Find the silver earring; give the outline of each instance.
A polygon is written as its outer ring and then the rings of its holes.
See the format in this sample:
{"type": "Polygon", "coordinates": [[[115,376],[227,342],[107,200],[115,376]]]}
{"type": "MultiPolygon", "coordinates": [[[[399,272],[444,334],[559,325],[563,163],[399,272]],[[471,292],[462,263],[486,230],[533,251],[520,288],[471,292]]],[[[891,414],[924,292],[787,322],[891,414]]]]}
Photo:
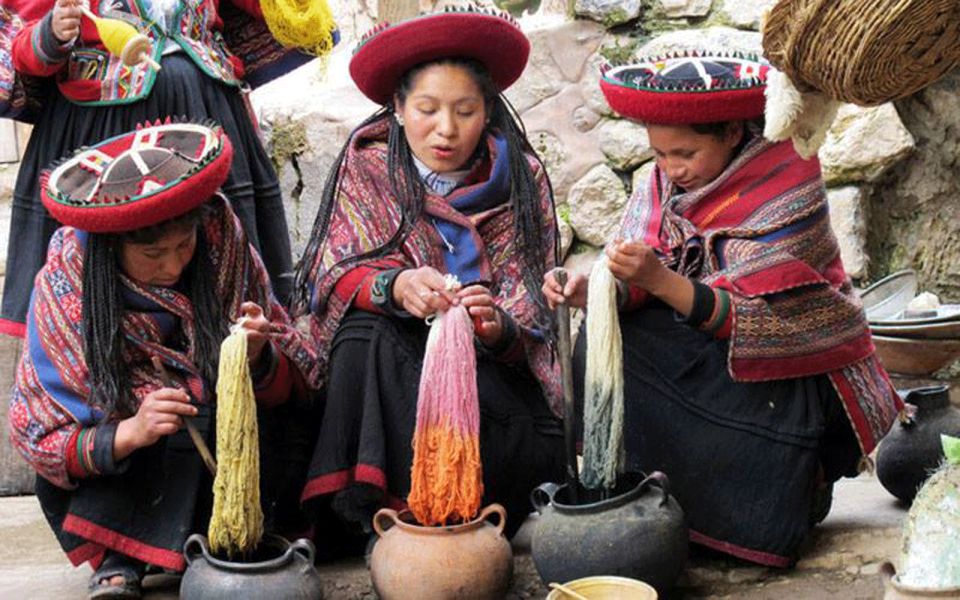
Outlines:
{"type": "Polygon", "coordinates": [[[395,113],[394,116],[397,123],[400,127],[403,127],[405,123],[404,122],[403,117],[400,115],[395,113]]]}

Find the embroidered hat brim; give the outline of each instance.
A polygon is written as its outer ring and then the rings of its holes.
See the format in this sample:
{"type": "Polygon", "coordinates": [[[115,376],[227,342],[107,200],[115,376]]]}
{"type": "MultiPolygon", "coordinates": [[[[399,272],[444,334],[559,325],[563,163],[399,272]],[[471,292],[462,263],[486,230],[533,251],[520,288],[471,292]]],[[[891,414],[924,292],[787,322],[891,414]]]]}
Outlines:
{"type": "Polygon", "coordinates": [[[633,64],[605,69],[600,81],[600,87],[610,107],[623,117],[646,123],[671,125],[694,124],[756,119],[764,114],[766,78],[769,66],[757,58],[744,55],[729,54],[725,55],[696,55],[648,58],[633,64]]]}
{"type": "Polygon", "coordinates": [[[355,51],[350,64],[350,75],[362,93],[378,104],[387,104],[391,99],[403,74],[412,67],[422,63],[446,57],[461,57],[474,58],[486,66],[499,92],[505,90],[519,78],[525,68],[530,52],[530,43],[515,21],[507,15],[493,12],[469,10],[454,10],[447,12],[424,15],[393,25],[380,27],[367,34],[355,51]]]}
{"type": "Polygon", "coordinates": [[[181,215],[208,201],[225,181],[230,170],[233,153],[232,145],[221,127],[187,123],[169,123],[139,128],[135,131],[108,139],[92,147],[80,149],[70,158],[41,174],[40,182],[42,202],[53,218],[63,224],[94,233],[126,232],[154,225],[181,215]]]}

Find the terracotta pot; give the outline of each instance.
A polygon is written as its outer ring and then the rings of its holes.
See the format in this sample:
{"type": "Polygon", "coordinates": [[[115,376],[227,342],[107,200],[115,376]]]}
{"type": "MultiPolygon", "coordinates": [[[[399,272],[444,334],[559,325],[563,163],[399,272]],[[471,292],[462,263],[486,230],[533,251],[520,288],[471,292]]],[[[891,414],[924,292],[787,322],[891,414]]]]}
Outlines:
{"type": "Polygon", "coordinates": [[[948,365],[960,356],[960,339],[913,339],[873,335],[872,338],[880,361],[889,372],[902,374],[922,376],[931,374],[948,365]]]}
{"type": "Polygon", "coordinates": [[[427,527],[417,525],[409,512],[398,513],[391,509],[381,509],[373,518],[373,525],[379,537],[373,549],[370,564],[371,578],[376,592],[382,600],[432,599],[437,600],[469,599],[474,600],[500,600],[505,597],[511,581],[513,570],[513,558],[510,545],[502,533],[507,519],[505,510],[500,504],[491,504],[483,509],[475,520],[460,525],[427,527]],[[492,515],[498,515],[498,522],[495,526],[486,520],[492,515]]]}
{"type": "Polygon", "coordinates": [[[579,504],[571,504],[568,487],[547,483],[534,490],[531,500],[541,515],[533,535],[531,553],[538,571],[544,582],[559,582],[599,575],[621,576],[641,580],[653,586],[662,594],[671,588],[685,564],[688,550],[688,534],[682,510],[676,500],[669,494],[667,477],[662,473],[656,472],[647,477],[640,474],[625,474],[609,499],[600,499],[597,490],[578,490],[579,504]]]}
{"type": "Polygon", "coordinates": [[[960,410],[951,406],[949,399],[949,388],[945,386],[933,386],[910,390],[905,396],[904,401],[917,407],[916,415],[904,422],[897,422],[880,443],[877,456],[877,475],[880,482],[890,493],[904,501],[911,502],[919,488],[944,457],[940,438],[940,434],[960,436],[960,410]]]}
{"type": "Polygon", "coordinates": [[[322,598],[320,578],[313,564],[315,552],[314,545],[308,540],[302,538],[292,543],[277,535],[266,535],[250,562],[237,562],[220,559],[210,554],[207,538],[199,534],[192,534],[184,544],[184,555],[188,565],[181,582],[179,595],[182,600],[235,600],[239,598],[270,600],[318,600],[322,598]]]}

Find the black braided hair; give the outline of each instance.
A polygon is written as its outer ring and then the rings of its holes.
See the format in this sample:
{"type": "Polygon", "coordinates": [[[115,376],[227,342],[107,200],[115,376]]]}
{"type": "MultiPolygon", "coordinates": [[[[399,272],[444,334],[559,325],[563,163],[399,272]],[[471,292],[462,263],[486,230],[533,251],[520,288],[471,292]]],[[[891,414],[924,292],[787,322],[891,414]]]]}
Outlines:
{"type": "Polygon", "coordinates": [[[215,288],[215,276],[204,230],[199,224],[208,208],[204,205],[188,213],[154,226],[120,234],[89,234],[84,255],[82,312],[85,360],[88,367],[91,387],[90,403],[102,409],[105,419],[115,416],[126,417],[136,414],[138,403],[131,390],[128,368],[123,359],[125,340],[121,325],[125,310],[120,279],[120,253],[124,242],[147,244],[155,242],[171,231],[197,227],[197,241],[193,257],[181,277],[194,308],[195,345],[192,358],[209,386],[216,383],[220,344],[229,331],[215,288]]]}
{"type": "MultiPolygon", "coordinates": [[[[552,340],[552,313],[548,310],[541,288],[547,257],[552,255],[555,263],[559,260],[559,243],[556,234],[551,248],[546,241],[549,231],[544,231],[539,199],[540,190],[526,156],[534,155],[547,176],[541,160],[529,142],[517,112],[503,95],[499,94],[485,66],[477,60],[466,58],[443,58],[417,65],[408,70],[400,80],[396,94],[397,101],[402,105],[412,89],[418,75],[427,68],[436,65],[450,65],[464,68],[481,90],[489,118],[487,130],[497,132],[507,143],[510,175],[510,203],[516,215],[516,237],[523,260],[523,281],[537,308],[537,320],[541,330],[552,340]]],[[[309,295],[308,282],[310,273],[325,243],[333,211],[336,205],[345,154],[350,142],[358,131],[374,123],[388,120],[387,163],[391,192],[400,202],[402,219],[401,225],[391,238],[379,248],[348,260],[356,263],[367,258],[389,254],[402,244],[423,212],[425,189],[414,162],[412,153],[402,129],[395,120],[393,105],[382,108],[355,129],[337,157],[324,188],[322,200],[309,242],[297,268],[291,313],[298,316],[309,311],[309,295]]],[[[552,222],[553,194],[547,177],[552,222]]]]}

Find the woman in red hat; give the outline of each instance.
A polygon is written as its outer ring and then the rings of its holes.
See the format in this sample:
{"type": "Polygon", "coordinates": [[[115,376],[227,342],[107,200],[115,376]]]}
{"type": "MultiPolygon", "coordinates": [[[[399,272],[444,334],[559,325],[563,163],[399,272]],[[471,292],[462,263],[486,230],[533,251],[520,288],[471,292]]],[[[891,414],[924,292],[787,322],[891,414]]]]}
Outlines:
{"type": "MultiPolygon", "coordinates": [[[[612,109],[646,126],[657,163],[648,183],[633,192],[617,238],[607,246],[605,261],[618,283],[619,319],[623,339],[626,469],[665,472],[687,516],[692,541],[767,566],[791,565],[807,532],[827,514],[833,481],[857,474],[858,464],[890,427],[902,405],[875,355],[862,307],[843,268],[829,216],[819,161],[800,159],[789,142],[771,144],[760,135],[767,65],[752,56],[699,54],[653,58],[605,71],[600,84],[612,109]]],[[[582,307],[586,304],[587,278],[573,276],[564,288],[548,273],[542,289],[551,305],[563,302],[582,307]]],[[[586,336],[579,337],[577,352],[582,369],[586,336]]]]}
{"type": "Polygon", "coordinates": [[[423,319],[458,302],[466,306],[473,317],[477,349],[485,501],[504,503],[510,516],[508,530],[514,532],[530,510],[528,495],[534,486],[561,474],[562,430],[547,401],[548,387],[557,385],[545,340],[550,320],[539,287],[544,273],[555,264],[556,230],[552,195],[546,172],[501,92],[522,74],[530,44],[515,22],[500,14],[457,10],[421,17],[372,32],[359,44],[349,69],[361,92],[384,107],[353,131],[329,177],[312,236],[297,273],[294,314],[308,313],[321,359],[312,382],[325,387],[326,408],[303,499],[320,508],[331,507],[354,532],[370,531],[370,518],[381,505],[401,503],[409,491],[418,384],[427,331],[423,319]],[[463,286],[456,294],[445,289],[445,274],[455,275],[463,286]]]}
{"type": "Polygon", "coordinates": [[[222,129],[186,123],[146,127],[82,150],[41,177],[44,205],[58,221],[67,224],[53,235],[44,267],[38,274],[28,316],[27,333],[9,411],[11,441],[37,471],[36,492],[48,520],[65,552],[75,565],[88,561],[97,569],[90,582],[90,597],[140,597],[140,581],[147,563],[175,571],[184,569],[182,546],[189,533],[206,527],[212,483],[182,424],[189,417],[209,441],[220,344],[232,319],[244,315],[257,398],[261,405],[279,404],[290,395],[298,364],[308,364],[310,356],[271,291],[266,272],[225,198],[218,191],[230,167],[232,148],[222,129]],[[152,365],[159,358],[173,385],[152,365]]]}

